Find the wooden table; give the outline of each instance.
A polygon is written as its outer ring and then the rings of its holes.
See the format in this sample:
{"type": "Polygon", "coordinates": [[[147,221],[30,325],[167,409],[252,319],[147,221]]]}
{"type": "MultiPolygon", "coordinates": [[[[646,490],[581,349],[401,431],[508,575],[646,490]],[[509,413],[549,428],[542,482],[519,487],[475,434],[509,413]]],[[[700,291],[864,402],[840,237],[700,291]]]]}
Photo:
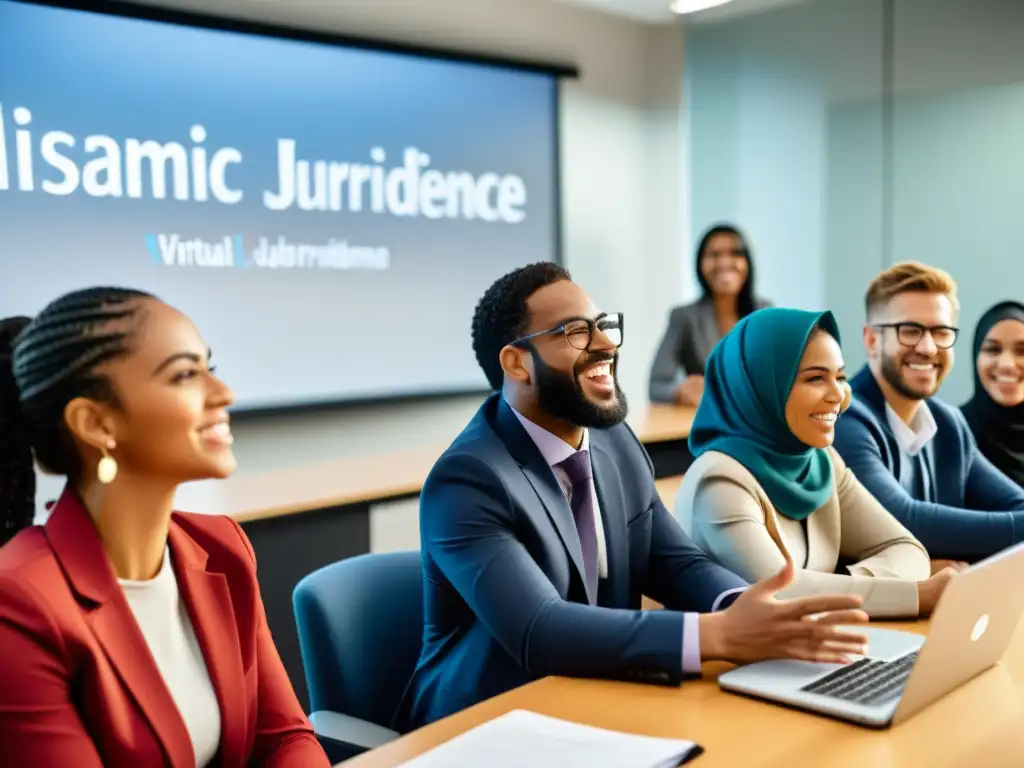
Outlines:
{"type": "MultiPolygon", "coordinates": [[[[714,680],[728,665],[707,663],[703,680],[686,682],[679,688],[550,677],[504,694],[417,731],[343,764],[345,768],[393,768],[466,730],[513,709],[525,709],[586,724],[645,735],[689,739],[702,745],[707,751],[693,763],[698,768],[932,768],[1010,768],[1024,765],[1024,624],[1002,663],[956,690],[896,728],[876,731],[722,692],[714,680]]],[[[926,634],[927,622],[886,625],[926,634]]]]}
{"type": "Polygon", "coordinates": [[[659,478],[685,474],[693,459],[688,446],[688,439],[695,411],[691,408],[659,404],[650,406],[635,422],[630,422],[639,439],[644,445],[655,468],[655,476],[659,478]]]}
{"type": "MultiPolygon", "coordinates": [[[[322,462],[313,465],[235,476],[226,480],[197,482],[180,487],[176,503],[178,510],[229,515],[241,523],[254,547],[258,561],[261,592],[276,645],[301,703],[308,709],[308,700],[292,606],[293,588],[304,576],[330,563],[370,552],[370,514],[372,505],[417,497],[429,472],[447,445],[428,445],[388,454],[322,462]]],[[[692,460],[686,444],[694,411],[657,404],[629,422],[648,450],[658,477],[681,474],[692,460]]]]}
{"type": "Polygon", "coordinates": [[[656,488],[663,503],[670,512],[673,511],[675,500],[683,479],[681,474],[676,476],[666,477],[656,480],[656,488]]]}

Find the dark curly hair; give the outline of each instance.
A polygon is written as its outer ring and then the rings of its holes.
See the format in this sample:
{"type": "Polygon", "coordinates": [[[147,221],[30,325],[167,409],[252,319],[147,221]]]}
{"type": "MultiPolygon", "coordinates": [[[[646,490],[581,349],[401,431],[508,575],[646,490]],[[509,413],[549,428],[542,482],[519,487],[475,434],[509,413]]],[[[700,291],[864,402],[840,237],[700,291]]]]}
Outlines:
{"type": "Polygon", "coordinates": [[[571,275],[564,267],[552,262],[538,262],[517,269],[503,276],[488,288],[476,306],[472,323],[472,345],[477,360],[493,390],[498,390],[502,387],[504,374],[500,364],[499,356],[502,348],[523,335],[529,323],[527,299],[539,289],[556,282],[572,280],[571,275]]]}
{"type": "Polygon", "coordinates": [[[86,397],[117,406],[119,401],[110,381],[95,371],[100,365],[129,353],[131,337],[137,329],[131,325],[117,322],[134,318],[138,310],[137,301],[153,297],[145,292],[130,289],[99,287],[76,291],[65,295],[46,306],[36,318],[15,317],[0,321],[0,546],[33,521],[36,486],[33,456],[44,471],[78,480],[82,465],[63,415],[66,404],[76,397],[86,397]]]}

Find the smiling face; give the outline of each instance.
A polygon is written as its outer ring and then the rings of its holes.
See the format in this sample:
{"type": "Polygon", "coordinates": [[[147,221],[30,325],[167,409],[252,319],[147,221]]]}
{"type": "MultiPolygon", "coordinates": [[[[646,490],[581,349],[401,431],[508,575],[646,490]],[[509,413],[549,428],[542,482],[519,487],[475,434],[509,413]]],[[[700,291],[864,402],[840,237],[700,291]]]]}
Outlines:
{"type": "Polygon", "coordinates": [[[952,348],[944,349],[937,345],[931,332],[922,334],[913,347],[900,341],[900,330],[892,326],[899,324],[914,324],[925,328],[956,327],[956,311],[950,299],[945,294],[919,291],[900,293],[892,298],[869,319],[869,326],[865,331],[865,341],[869,357],[886,383],[900,396],[912,401],[921,400],[934,396],[954,364],[954,352],[952,348]]]}
{"type": "Polygon", "coordinates": [[[977,371],[981,383],[985,390],[996,403],[1005,407],[1014,407],[1024,403],[1024,324],[1015,319],[1005,319],[992,326],[986,335],[976,361],[977,371]]]}
{"type": "MultiPolygon", "coordinates": [[[[156,299],[139,302],[140,311],[132,320],[134,331],[131,353],[100,366],[97,372],[107,376],[120,401],[118,408],[100,404],[97,417],[116,444],[113,453],[123,474],[147,477],[176,484],[199,479],[227,477],[236,467],[227,410],[233,399],[231,391],[215,376],[209,365],[208,349],[192,322],[182,313],[156,299]]],[[[73,401],[68,410],[69,417],[80,425],[89,423],[88,417],[76,416],[79,405],[73,401]]]]}
{"type": "Polygon", "coordinates": [[[833,444],[835,433],[835,423],[840,414],[847,388],[844,362],[840,346],[830,334],[819,329],[813,333],[804,351],[793,386],[790,391],[785,410],[786,421],[793,435],[803,443],[813,448],[825,448],[833,444]]]}
{"type": "Polygon", "coordinates": [[[720,233],[713,236],[707,241],[701,254],[699,265],[701,274],[715,296],[735,296],[740,293],[749,275],[749,262],[743,241],[736,234],[720,233]]]}
{"type": "Polygon", "coordinates": [[[586,322],[579,322],[579,318],[598,319],[601,313],[584,291],[573,282],[562,280],[538,289],[527,301],[530,320],[525,336],[565,324],[575,343],[581,338],[572,334],[584,334],[581,343],[573,344],[565,333],[541,335],[531,340],[525,348],[516,350],[521,367],[529,377],[539,407],[548,416],[574,426],[600,428],[612,426],[622,422],[627,414],[627,402],[616,380],[618,356],[615,339],[601,330],[596,333],[588,349],[576,348],[585,344],[586,322]]]}

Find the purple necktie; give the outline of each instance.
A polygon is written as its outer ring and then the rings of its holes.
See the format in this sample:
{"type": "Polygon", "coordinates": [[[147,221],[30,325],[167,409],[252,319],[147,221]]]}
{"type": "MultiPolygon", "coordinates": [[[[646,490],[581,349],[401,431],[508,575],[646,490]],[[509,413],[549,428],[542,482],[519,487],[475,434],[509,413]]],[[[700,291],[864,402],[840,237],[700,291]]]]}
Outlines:
{"type": "Polygon", "coordinates": [[[588,589],[588,598],[596,602],[598,581],[598,551],[594,509],[591,491],[592,468],[588,450],[579,450],[567,459],[556,465],[565,471],[571,483],[570,505],[579,537],[585,570],[585,577],[588,589]]]}

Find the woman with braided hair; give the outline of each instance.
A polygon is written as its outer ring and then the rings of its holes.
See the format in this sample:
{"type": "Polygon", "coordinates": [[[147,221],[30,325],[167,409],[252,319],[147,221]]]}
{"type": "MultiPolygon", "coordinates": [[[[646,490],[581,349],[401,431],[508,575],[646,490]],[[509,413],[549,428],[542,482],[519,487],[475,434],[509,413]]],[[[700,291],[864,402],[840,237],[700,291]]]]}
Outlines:
{"type": "Polygon", "coordinates": [[[116,288],[96,288],[72,292],[51,303],[34,319],[12,318],[0,323],[0,544],[0,624],[0,742],[5,766],[66,765],[81,768],[241,766],[328,766],[328,761],[296,699],[268,629],[257,582],[253,550],[241,529],[230,517],[174,513],[172,503],[180,482],[228,476],[235,468],[227,412],[233,394],[213,373],[208,349],[188,317],[144,292],[116,288]],[[32,526],[35,490],[34,461],[46,472],[67,476],[66,487],[44,526],[32,526]]]}
{"type": "MultiPolygon", "coordinates": [[[[31,447],[24,438],[18,414],[18,398],[16,387],[3,385],[3,373],[0,373],[0,544],[0,547],[16,533],[31,524],[34,516],[36,485],[31,447]]],[[[31,320],[26,317],[12,317],[0,321],[0,372],[11,369],[11,351],[14,340],[31,320]]]]}

